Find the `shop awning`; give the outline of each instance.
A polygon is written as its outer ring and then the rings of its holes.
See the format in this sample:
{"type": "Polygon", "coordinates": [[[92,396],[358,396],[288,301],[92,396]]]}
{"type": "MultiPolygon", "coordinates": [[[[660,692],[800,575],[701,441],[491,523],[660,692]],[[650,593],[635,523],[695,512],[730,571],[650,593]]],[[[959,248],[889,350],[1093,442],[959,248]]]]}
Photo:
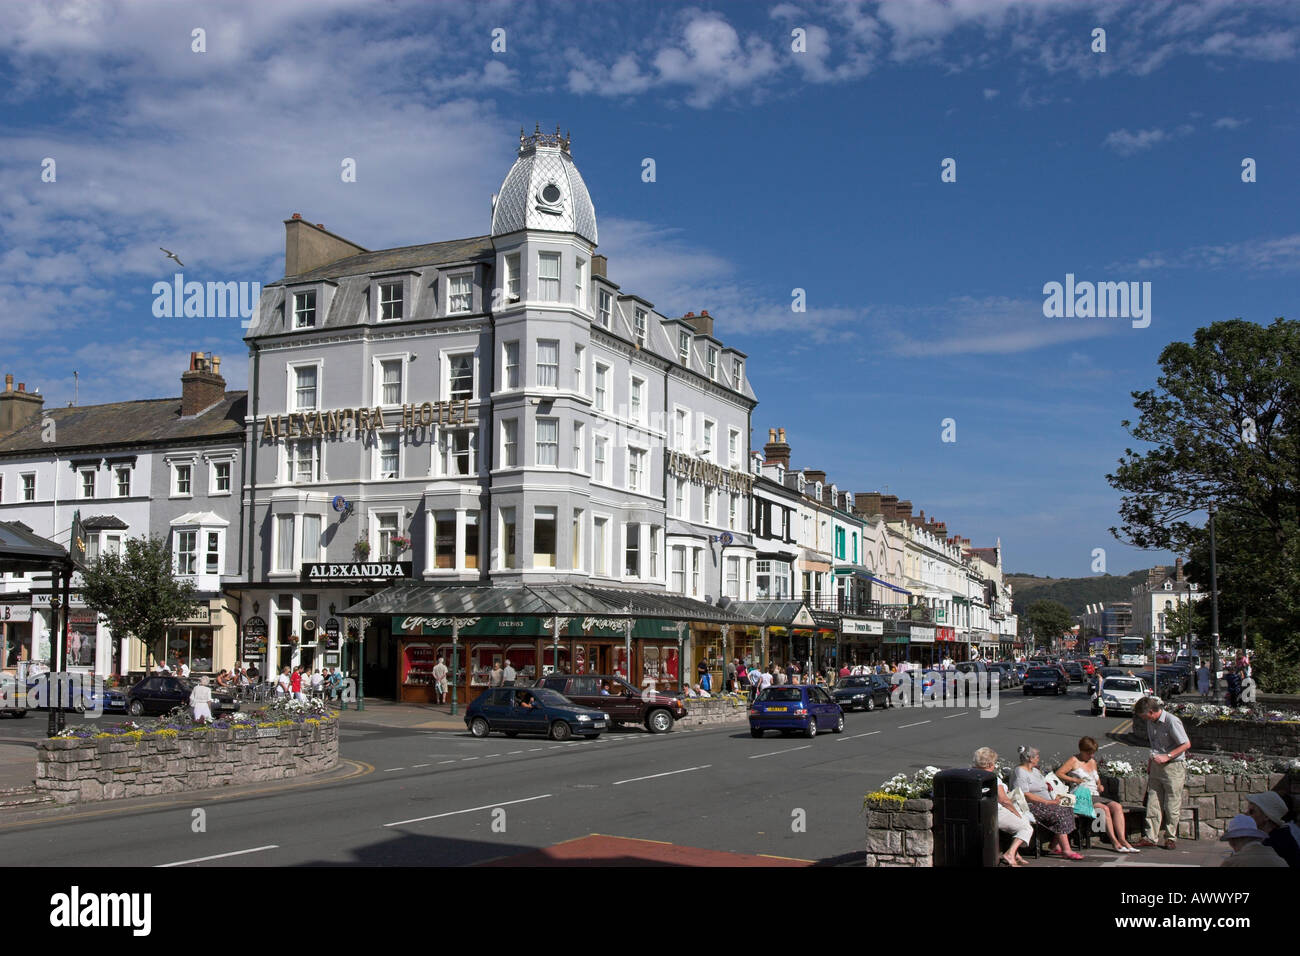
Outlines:
{"type": "Polygon", "coordinates": [[[25,526],[17,522],[0,522],[0,572],[11,571],[52,571],[56,573],[73,570],[73,566],[67,550],[54,542],[36,535],[25,526]]]}
{"type": "Polygon", "coordinates": [[[869,573],[859,571],[855,573],[861,579],[869,581],[880,585],[895,592],[911,596],[912,592],[894,585],[869,573]]]}
{"type": "Polygon", "coordinates": [[[739,601],[731,604],[728,609],[747,616],[752,619],[750,623],[760,626],[772,626],[810,628],[814,626],[814,620],[803,601],[739,601]]]}

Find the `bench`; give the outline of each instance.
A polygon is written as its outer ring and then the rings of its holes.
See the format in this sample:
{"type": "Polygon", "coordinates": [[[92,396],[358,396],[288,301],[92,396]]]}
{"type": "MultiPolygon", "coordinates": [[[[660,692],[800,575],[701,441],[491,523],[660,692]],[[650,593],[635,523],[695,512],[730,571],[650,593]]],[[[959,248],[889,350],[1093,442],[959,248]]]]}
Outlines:
{"type": "MultiPolygon", "coordinates": [[[[1126,831],[1130,834],[1144,834],[1146,814],[1145,804],[1121,804],[1125,819],[1126,831]],[[1133,826],[1130,817],[1137,816],[1137,827],[1133,826]]],[[[1193,804],[1180,807],[1180,824],[1186,821],[1186,815],[1191,814],[1192,833],[1189,839],[1200,840],[1199,806],[1193,804]]]]}

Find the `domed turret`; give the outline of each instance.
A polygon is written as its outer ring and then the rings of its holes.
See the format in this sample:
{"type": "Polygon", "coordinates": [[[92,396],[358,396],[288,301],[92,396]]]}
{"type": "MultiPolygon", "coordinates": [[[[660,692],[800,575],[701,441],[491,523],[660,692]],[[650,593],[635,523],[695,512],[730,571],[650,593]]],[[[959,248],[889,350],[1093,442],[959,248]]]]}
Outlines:
{"type": "Polygon", "coordinates": [[[491,235],[495,237],[527,229],[577,234],[594,245],[598,242],[595,212],[585,184],[570,155],[570,140],[568,136],[561,137],[558,126],[555,135],[541,133],[539,125],[532,136],[526,136],[521,127],[518,157],[505,179],[493,203],[491,235]]]}

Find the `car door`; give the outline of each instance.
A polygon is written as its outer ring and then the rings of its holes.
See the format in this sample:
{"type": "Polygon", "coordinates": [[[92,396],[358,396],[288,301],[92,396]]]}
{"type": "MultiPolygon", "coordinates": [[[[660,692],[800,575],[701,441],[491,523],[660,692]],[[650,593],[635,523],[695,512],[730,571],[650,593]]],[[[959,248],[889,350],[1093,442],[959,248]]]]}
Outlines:
{"type": "Polygon", "coordinates": [[[511,713],[510,717],[511,729],[521,733],[546,733],[550,723],[545,705],[527,689],[517,689],[512,692],[511,713]],[[532,701],[532,708],[523,706],[524,701],[532,701]]]}
{"type": "Polygon", "coordinates": [[[641,695],[628,683],[621,680],[613,680],[611,696],[602,698],[602,702],[598,707],[610,715],[612,719],[629,723],[640,723],[643,718],[641,695]]]}
{"type": "Polygon", "coordinates": [[[489,724],[491,730],[495,731],[514,730],[510,724],[511,712],[508,703],[512,692],[499,689],[490,689],[479,698],[478,712],[489,724]]]}

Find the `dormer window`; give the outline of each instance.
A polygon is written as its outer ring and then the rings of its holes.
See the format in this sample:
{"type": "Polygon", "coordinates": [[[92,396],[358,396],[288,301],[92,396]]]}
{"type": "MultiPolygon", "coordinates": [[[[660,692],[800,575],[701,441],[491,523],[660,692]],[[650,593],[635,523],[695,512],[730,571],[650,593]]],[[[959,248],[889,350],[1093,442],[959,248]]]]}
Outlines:
{"type": "Polygon", "coordinates": [[[471,312],[472,308],[472,277],[469,272],[449,277],[448,284],[448,314],[471,312]]]}
{"type": "Polygon", "coordinates": [[[822,500],[823,494],[823,486],[821,482],[817,482],[815,486],[815,496],[818,501],[822,500]]]}
{"type": "Polygon", "coordinates": [[[689,365],[691,338],[690,334],[685,331],[679,331],[679,357],[683,365],[689,365]]]}
{"type": "Polygon", "coordinates": [[[647,314],[644,309],[636,308],[634,311],[634,333],[636,341],[639,346],[644,346],[645,344],[647,329],[647,314]]]}
{"type": "Polygon", "coordinates": [[[403,287],[402,282],[387,282],[379,284],[379,321],[399,320],[404,316],[403,287]]]}
{"type": "Polygon", "coordinates": [[[710,380],[717,381],[718,348],[710,346],[707,352],[707,369],[710,380]]]}
{"type": "Polygon", "coordinates": [[[739,359],[733,359],[732,370],[733,386],[738,390],[743,389],[743,361],[739,359]]]}
{"type": "Polygon", "coordinates": [[[776,465],[776,483],[779,485],[785,485],[785,467],[781,465],[776,465]]]}
{"type": "Polygon", "coordinates": [[[601,289],[598,295],[598,316],[601,326],[606,329],[609,329],[611,320],[612,310],[612,296],[608,291],[601,289]]]}
{"type": "Polygon", "coordinates": [[[299,329],[315,327],[316,323],[316,307],[317,295],[315,291],[298,292],[293,295],[294,328],[299,329]]]}

